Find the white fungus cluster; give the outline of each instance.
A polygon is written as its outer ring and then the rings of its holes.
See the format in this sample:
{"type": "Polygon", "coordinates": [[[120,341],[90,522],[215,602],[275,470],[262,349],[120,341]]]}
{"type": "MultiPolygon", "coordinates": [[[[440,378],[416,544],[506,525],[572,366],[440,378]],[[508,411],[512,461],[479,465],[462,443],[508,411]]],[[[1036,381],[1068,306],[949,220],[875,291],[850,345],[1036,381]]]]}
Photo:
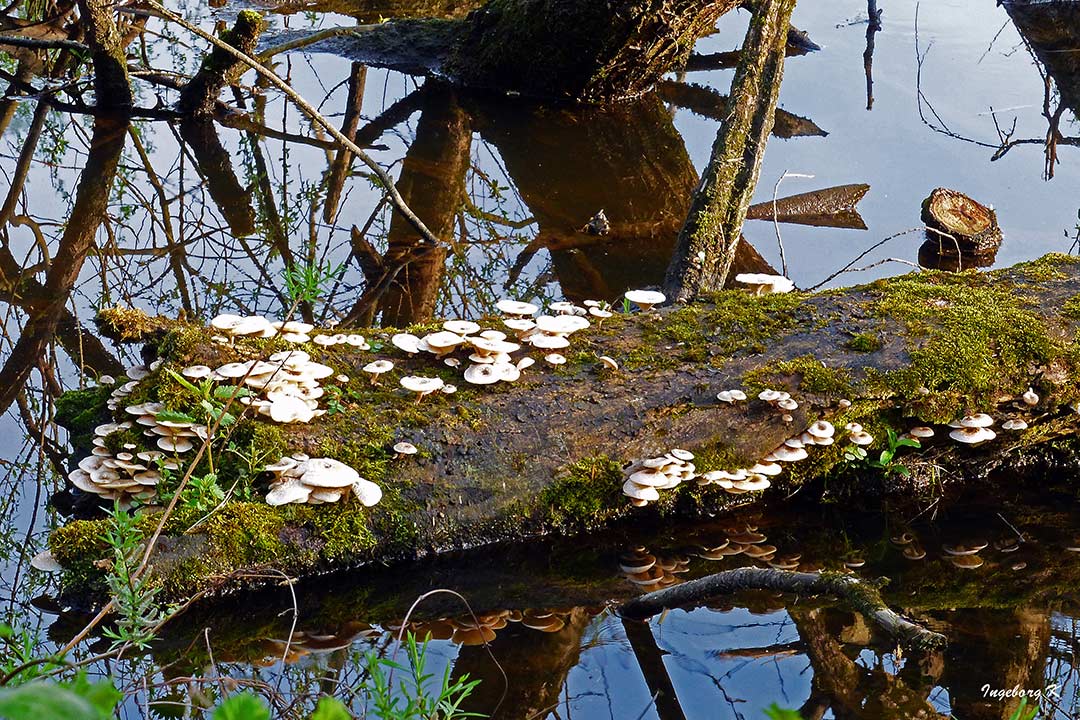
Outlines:
{"type": "Polygon", "coordinates": [[[181,465],[177,458],[185,444],[177,436],[165,435],[178,429],[158,425],[152,414],[146,412],[145,405],[128,407],[132,414],[140,413],[137,420],[103,424],[95,428],[92,454],[80,460],[76,468],[68,474],[68,478],[77,489],[118,503],[123,507],[129,507],[134,500],[144,501],[152,499],[156,493],[156,488],[162,477],[160,468],[175,469],[181,465]],[[114,453],[107,446],[106,438],[114,433],[134,429],[137,422],[144,427],[143,433],[174,448],[167,453],[162,450],[139,450],[135,444],[125,443],[122,451],[114,453]]]}
{"type": "Polygon", "coordinates": [[[625,481],[623,487],[623,492],[635,507],[641,507],[660,499],[659,491],[673,489],[681,484],[697,477],[695,465],[691,462],[695,456],[687,450],[673,449],[664,455],[632,462],[624,468],[625,481]]]}
{"type": "MultiPolygon", "coordinates": [[[[407,333],[398,333],[391,337],[391,345],[412,356],[428,354],[448,367],[460,368],[464,382],[478,386],[517,381],[525,370],[536,363],[536,359],[527,353],[535,350],[547,364],[555,366],[567,363],[562,352],[571,346],[570,336],[610,317],[612,313],[599,301],[586,301],[582,307],[569,302],[556,302],[548,306],[549,314],[537,315],[540,307],[530,303],[504,299],[495,304],[502,315],[502,329],[484,328],[478,323],[465,320],[449,320],[443,323],[441,330],[420,337],[407,333]]],[[[416,395],[418,403],[428,395],[438,392],[448,394],[456,392],[456,386],[447,384],[441,378],[409,374],[399,379],[400,386],[416,395]]],[[[395,367],[392,361],[378,360],[362,368],[376,384],[381,376],[395,367]]],[[[598,357],[602,369],[618,370],[618,363],[609,356],[598,357]]]]}
{"type": "Polygon", "coordinates": [[[265,500],[270,506],[278,506],[292,503],[313,505],[338,502],[350,493],[356,496],[365,507],[375,506],[382,497],[382,491],[378,485],[360,477],[356,470],[336,460],[328,458],[310,458],[302,453],[280,458],[278,462],[264,468],[275,476],[265,500]]]}

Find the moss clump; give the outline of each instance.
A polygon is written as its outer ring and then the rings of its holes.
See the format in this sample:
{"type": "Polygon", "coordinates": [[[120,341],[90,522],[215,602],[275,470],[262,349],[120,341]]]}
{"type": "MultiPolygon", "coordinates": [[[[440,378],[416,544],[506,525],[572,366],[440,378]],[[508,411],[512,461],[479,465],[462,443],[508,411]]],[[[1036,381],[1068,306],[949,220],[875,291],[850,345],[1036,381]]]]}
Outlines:
{"type": "Polygon", "coordinates": [[[95,322],[105,336],[116,341],[130,343],[147,341],[172,326],[176,322],[162,317],[151,316],[138,309],[116,306],[99,310],[95,318],[95,322]]]}
{"type": "Polygon", "coordinates": [[[906,368],[885,374],[882,379],[890,390],[926,420],[945,422],[967,408],[990,407],[999,392],[1019,392],[1028,386],[1030,365],[1041,366],[1064,353],[1065,348],[1051,336],[1044,321],[1008,282],[984,282],[986,277],[974,272],[954,273],[928,273],[913,277],[895,278],[869,286],[882,292],[871,305],[872,312],[904,323],[910,346],[910,362],[906,368]]]}
{"type": "Polygon", "coordinates": [[[1013,270],[1018,271],[1029,281],[1042,282],[1064,278],[1067,274],[1065,268],[1070,265],[1080,264],[1080,257],[1059,253],[1050,253],[1035,260],[1014,266],[1013,270]]]}
{"type": "Polygon", "coordinates": [[[1080,294],[1077,294],[1066,300],[1062,307],[1062,315],[1075,319],[1080,319],[1080,294]]]}
{"type": "Polygon", "coordinates": [[[623,474],[617,462],[605,456],[582,459],[566,467],[561,478],[543,490],[540,496],[535,515],[546,527],[563,532],[576,532],[593,528],[612,519],[627,507],[627,503],[621,492],[623,474]]]}
{"type": "Polygon", "coordinates": [[[773,387],[783,378],[797,378],[797,387],[803,392],[822,395],[832,395],[836,396],[850,394],[853,390],[850,376],[846,370],[826,367],[818,359],[808,355],[760,367],[745,374],[743,378],[744,384],[750,389],[759,391],[767,387],[773,387]]]}
{"type": "Polygon", "coordinates": [[[88,435],[95,426],[108,420],[107,404],[110,394],[110,388],[101,386],[78,390],[71,390],[62,394],[56,401],[55,421],[75,435],[88,435]]]}
{"type": "Polygon", "coordinates": [[[858,352],[869,353],[879,350],[882,346],[882,341],[877,335],[870,333],[858,333],[852,335],[844,344],[845,348],[858,352]]]}
{"type": "Polygon", "coordinates": [[[642,344],[630,353],[624,365],[628,368],[673,368],[681,362],[708,362],[719,363],[741,352],[762,352],[766,342],[795,327],[801,321],[806,324],[813,310],[803,303],[804,296],[794,293],[755,296],[743,291],[726,290],[704,296],[702,301],[668,311],[656,322],[642,320],[642,344]]]}

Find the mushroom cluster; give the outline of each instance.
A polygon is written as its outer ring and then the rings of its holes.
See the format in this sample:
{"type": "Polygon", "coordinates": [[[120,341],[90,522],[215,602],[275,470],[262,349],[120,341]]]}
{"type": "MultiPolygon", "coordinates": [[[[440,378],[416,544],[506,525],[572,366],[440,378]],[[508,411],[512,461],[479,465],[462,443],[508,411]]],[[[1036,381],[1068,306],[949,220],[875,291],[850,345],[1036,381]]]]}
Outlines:
{"type": "MultiPolygon", "coordinates": [[[[408,333],[399,333],[392,336],[391,345],[410,355],[430,354],[450,368],[462,368],[463,381],[478,386],[517,381],[525,370],[535,364],[535,359],[521,352],[531,349],[543,352],[545,361],[552,365],[565,364],[565,357],[557,352],[569,347],[571,334],[591,326],[590,315],[600,320],[611,315],[598,301],[586,301],[586,308],[567,302],[552,303],[547,309],[553,314],[535,315],[540,309],[537,305],[513,300],[501,300],[495,305],[503,315],[502,324],[508,332],[491,328],[485,329],[475,322],[463,320],[449,320],[443,323],[441,330],[419,337],[408,333]]],[[[399,379],[400,386],[417,395],[417,402],[437,391],[451,395],[457,388],[436,377],[409,375],[399,379]]],[[[394,365],[390,360],[379,360],[368,364],[364,369],[376,383],[381,375],[393,369],[394,365]]],[[[602,367],[613,370],[619,366],[612,358],[603,357],[598,359],[602,367]]]]}
{"type": "Polygon", "coordinates": [[[133,444],[125,444],[125,451],[114,454],[106,447],[104,438],[115,432],[131,429],[134,425],[129,420],[122,423],[110,423],[96,427],[92,454],[80,460],[76,468],[68,474],[68,479],[80,491],[96,495],[103,499],[115,501],[125,508],[130,506],[134,500],[144,501],[152,499],[156,494],[156,488],[162,477],[157,463],[172,469],[179,467],[179,461],[167,458],[163,451],[148,451],[128,452],[137,449],[133,444]]]}
{"type": "Polygon", "coordinates": [[[241,383],[248,388],[262,394],[263,398],[244,396],[239,398],[240,402],[253,408],[261,415],[280,423],[306,423],[326,412],[319,408],[318,400],[325,392],[319,381],[331,376],[335,373],[331,367],[311,361],[309,354],[301,350],[287,350],[270,355],[267,361],[253,360],[225,364],[214,370],[202,365],[184,368],[180,373],[191,379],[211,378],[222,382],[241,383]]]}
{"type": "MultiPolygon", "coordinates": [[[[231,344],[235,338],[242,337],[263,338],[280,337],[284,340],[294,343],[305,343],[313,340],[310,334],[316,327],[312,324],[296,321],[282,321],[272,322],[260,315],[242,316],[231,314],[220,314],[211,320],[210,326],[222,334],[212,337],[216,342],[231,344]]],[[[359,345],[365,345],[362,337],[359,345]]],[[[336,336],[334,342],[328,344],[337,344],[336,336]]]]}
{"type": "Polygon", "coordinates": [[[650,591],[680,583],[678,575],[689,571],[690,557],[676,553],[662,553],[652,554],[643,546],[637,546],[620,555],[618,560],[620,573],[631,583],[645,591],[650,591]]]}
{"type": "Polygon", "coordinates": [[[265,470],[275,475],[265,501],[273,507],[291,503],[316,505],[337,502],[350,493],[354,494],[365,507],[375,506],[382,498],[382,490],[378,485],[360,477],[356,470],[336,460],[328,458],[311,458],[302,453],[280,458],[277,463],[267,466],[265,470]]]}
{"type": "MultiPolygon", "coordinates": [[[[409,623],[409,629],[419,637],[429,636],[433,639],[448,640],[458,645],[473,646],[491,642],[495,637],[497,631],[505,628],[511,623],[518,623],[530,629],[546,633],[558,632],[566,626],[570,613],[556,610],[538,609],[515,610],[506,609],[492,612],[462,617],[444,617],[428,621],[409,623]]],[[[396,632],[402,628],[398,625],[388,625],[387,629],[396,632]]]]}
{"type": "Polygon", "coordinates": [[[959,420],[951,422],[947,425],[952,429],[948,436],[952,439],[961,443],[975,445],[996,438],[996,433],[989,428],[996,422],[990,415],[983,413],[978,413],[965,416],[959,420]]]}
{"type": "Polygon", "coordinates": [[[632,462],[624,468],[625,480],[623,487],[623,492],[635,507],[642,507],[659,500],[659,491],[677,488],[682,483],[696,478],[695,467],[692,462],[694,455],[688,451],[680,449],[674,449],[663,455],[632,462]]]}

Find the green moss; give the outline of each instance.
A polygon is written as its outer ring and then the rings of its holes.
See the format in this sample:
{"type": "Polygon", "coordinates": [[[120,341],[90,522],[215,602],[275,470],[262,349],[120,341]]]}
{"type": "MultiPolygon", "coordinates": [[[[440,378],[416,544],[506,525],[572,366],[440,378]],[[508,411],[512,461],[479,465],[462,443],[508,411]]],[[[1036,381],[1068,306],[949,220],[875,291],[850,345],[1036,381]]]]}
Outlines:
{"type": "Polygon", "coordinates": [[[927,420],[946,421],[968,408],[991,407],[998,393],[1023,391],[1029,381],[1029,366],[1040,366],[1065,353],[1063,345],[1051,337],[1044,319],[1004,281],[986,282],[986,277],[974,272],[954,273],[928,273],[892,279],[869,286],[880,293],[871,304],[871,312],[902,322],[910,345],[908,366],[882,376],[883,383],[917,414],[927,420]]]}
{"type": "Polygon", "coordinates": [[[95,318],[95,322],[101,330],[104,335],[119,342],[131,343],[147,341],[163,332],[168,328],[174,325],[175,321],[160,317],[148,315],[140,309],[115,306],[99,310],[95,318]]]}
{"type": "Polygon", "coordinates": [[[878,350],[882,347],[882,343],[880,339],[877,335],[869,333],[858,333],[852,335],[844,344],[845,348],[858,352],[870,353],[878,350]]]}
{"type": "Polygon", "coordinates": [[[1059,253],[1050,253],[1040,258],[1014,266],[1013,271],[1019,271],[1028,281],[1039,282],[1044,282],[1063,278],[1067,276],[1066,270],[1068,266],[1080,263],[1080,257],[1059,253]]]}
{"type": "Polygon", "coordinates": [[[582,459],[566,467],[561,477],[541,492],[535,515],[546,527],[563,532],[576,532],[596,527],[610,520],[626,508],[626,500],[622,495],[623,474],[617,462],[605,456],[582,459]]]}
{"type": "Polygon", "coordinates": [[[95,426],[108,420],[107,404],[111,391],[109,387],[97,386],[80,390],[71,390],[64,393],[56,400],[55,420],[58,424],[76,435],[88,435],[95,426]]]}
{"type": "Polygon", "coordinates": [[[803,392],[822,395],[844,396],[851,394],[853,389],[849,373],[843,369],[825,367],[816,357],[806,355],[760,367],[745,374],[742,383],[752,390],[759,391],[768,387],[774,387],[784,378],[797,378],[796,387],[803,392]]]}
{"type": "Polygon", "coordinates": [[[1080,319],[1080,293],[1079,293],[1069,298],[1063,305],[1062,310],[1062,315],[1075,319],[1080,319]]]}

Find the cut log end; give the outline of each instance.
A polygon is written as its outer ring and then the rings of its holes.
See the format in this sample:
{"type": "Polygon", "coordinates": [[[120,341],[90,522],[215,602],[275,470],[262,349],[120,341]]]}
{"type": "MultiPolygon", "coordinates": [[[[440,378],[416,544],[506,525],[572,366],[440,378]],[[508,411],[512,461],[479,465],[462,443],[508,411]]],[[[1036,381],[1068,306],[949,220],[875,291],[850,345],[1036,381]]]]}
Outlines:
{"type": "Polygon", "coordinates": [[[937,188],[924,200],[922,208],[922,220],[927,227],[928,238],[946,243],[955,242],[961,253],[995,253],[1002,241],[1002,234],[994,211],[962,193],[946,188],[937,188]]]}

